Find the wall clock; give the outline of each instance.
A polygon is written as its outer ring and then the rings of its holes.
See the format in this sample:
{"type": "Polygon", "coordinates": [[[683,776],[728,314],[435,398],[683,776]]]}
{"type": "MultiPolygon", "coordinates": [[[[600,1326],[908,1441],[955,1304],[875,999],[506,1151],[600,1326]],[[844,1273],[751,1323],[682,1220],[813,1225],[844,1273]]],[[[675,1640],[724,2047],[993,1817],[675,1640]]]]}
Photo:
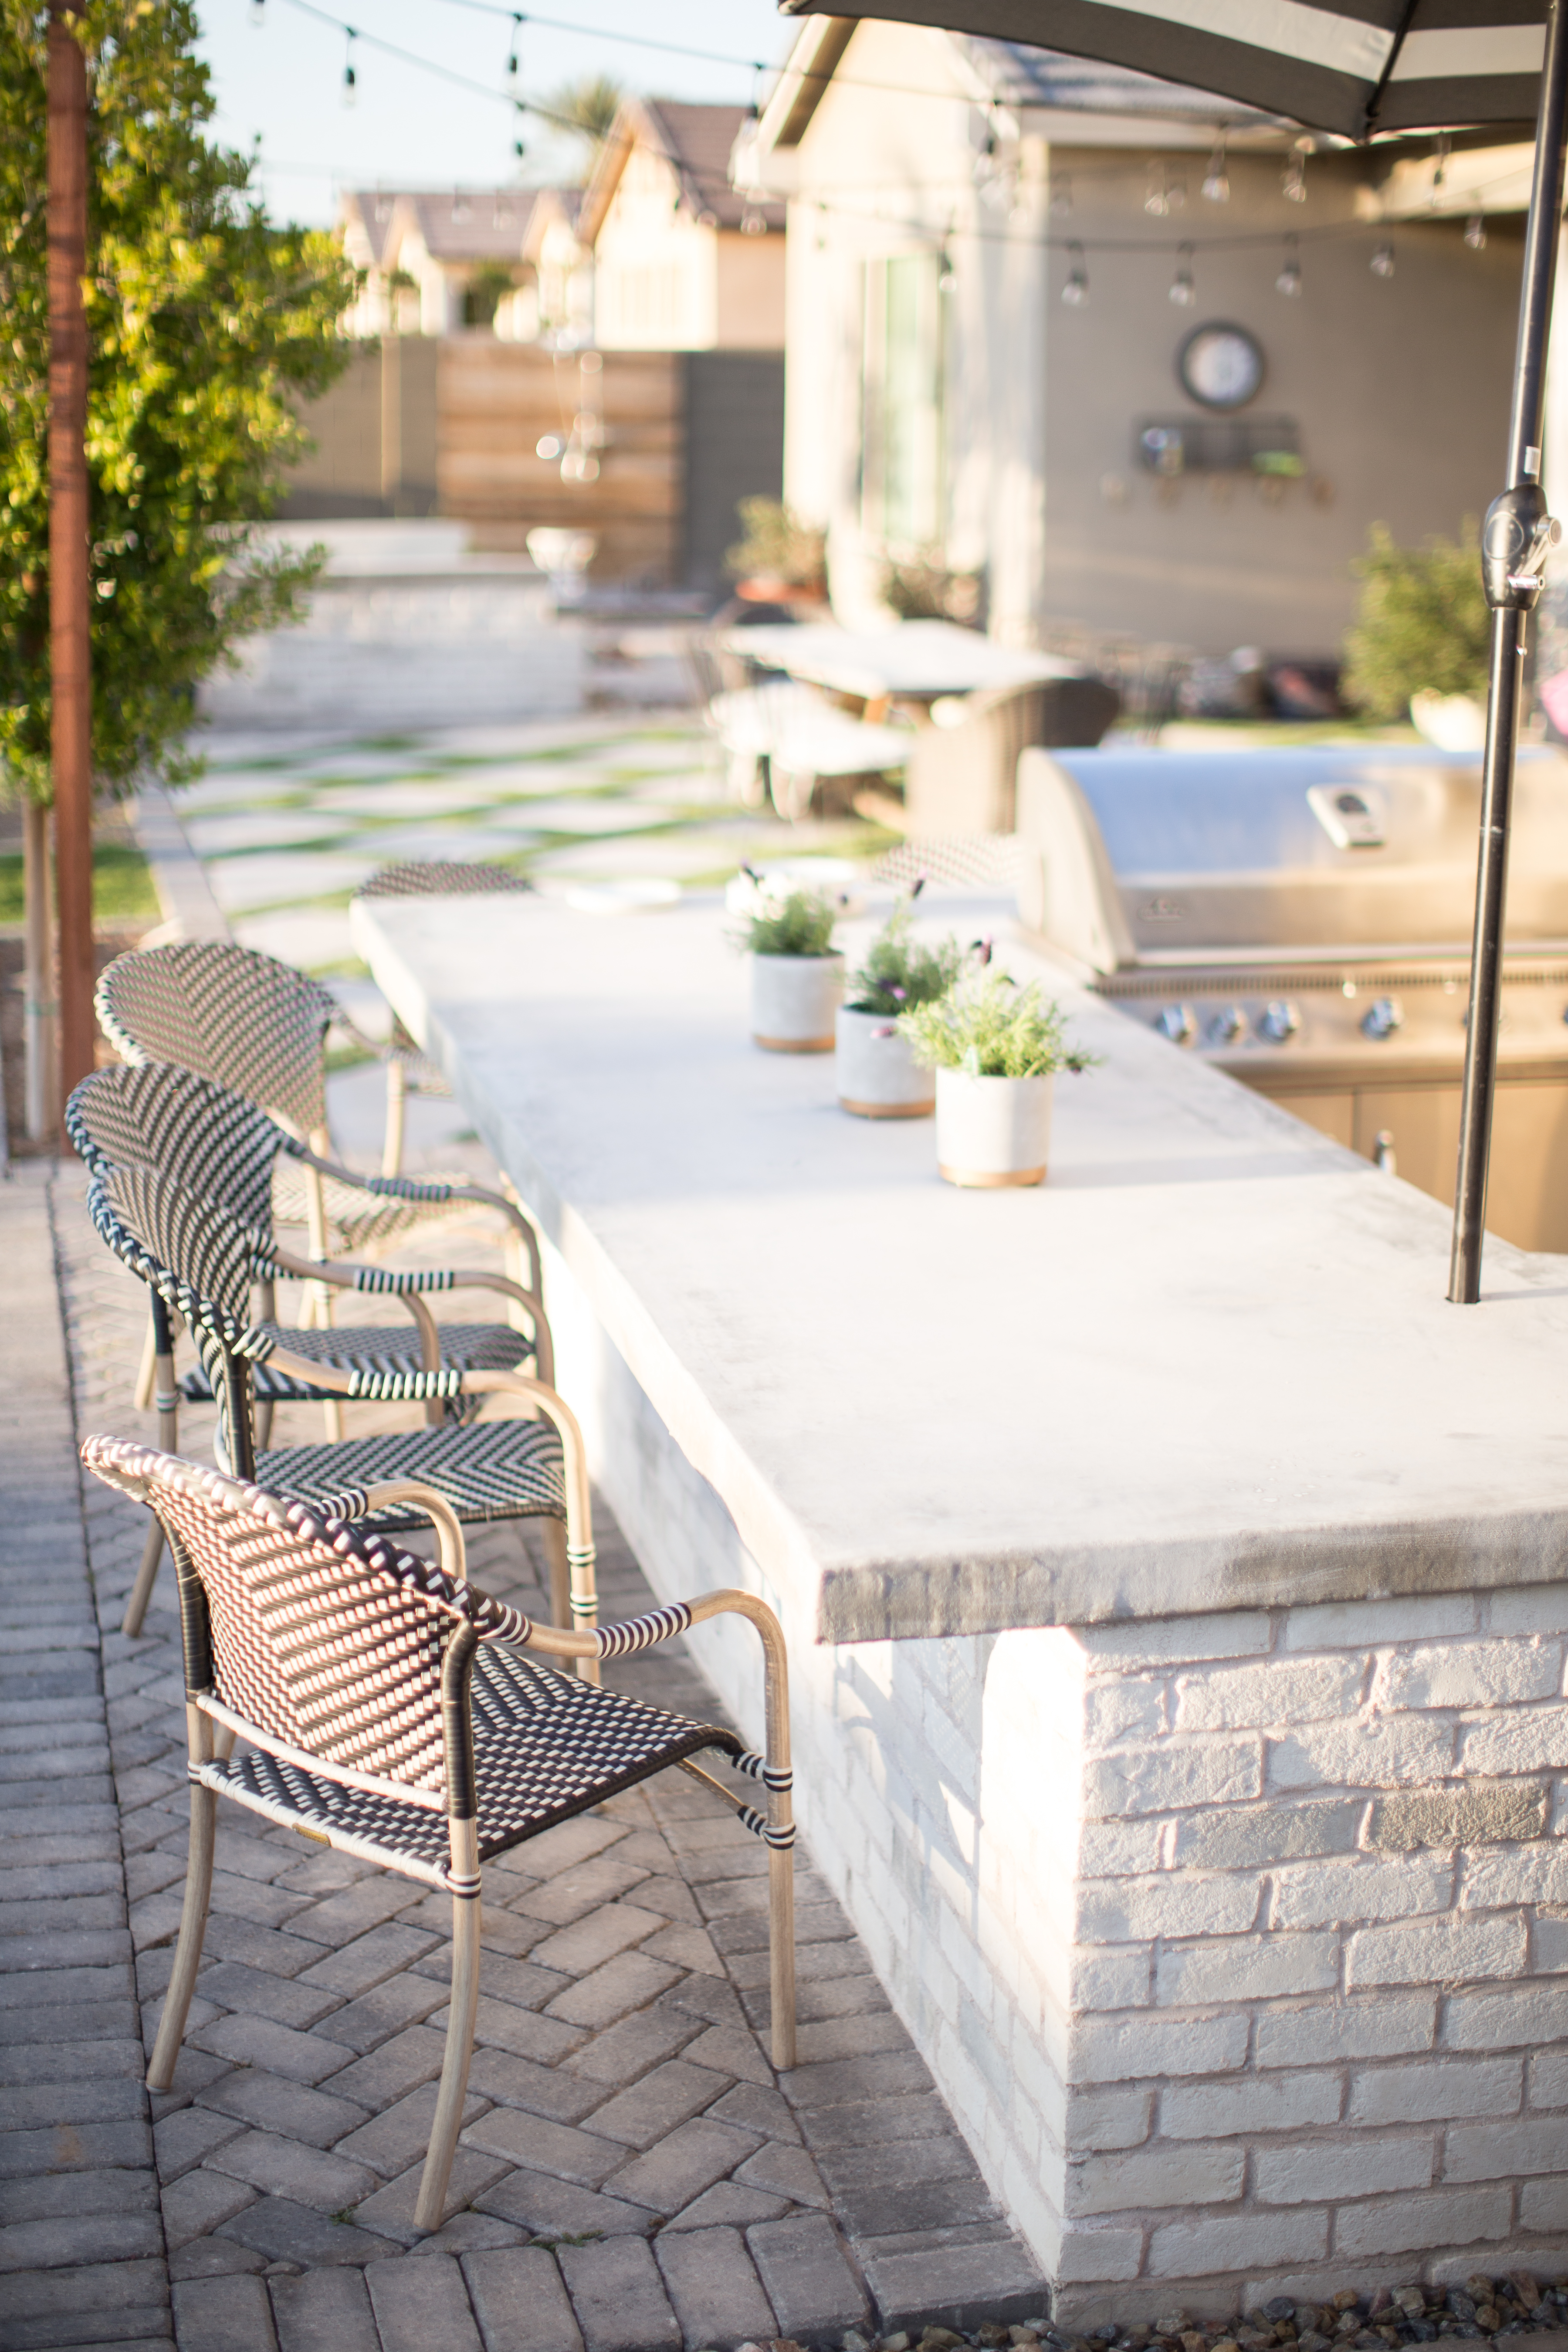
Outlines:
{"type": "Polygon", "coordinates": [[[1194,401],[1210,409],[1228,411],[1242,407],[1256,395],[1264,382],[1265,360],[1261,344],[1247,330],[1234,323],[1220,321],[1201,325],[1186,337],[1177,353],[1176,371],[1181,386],[1194,401]]]}

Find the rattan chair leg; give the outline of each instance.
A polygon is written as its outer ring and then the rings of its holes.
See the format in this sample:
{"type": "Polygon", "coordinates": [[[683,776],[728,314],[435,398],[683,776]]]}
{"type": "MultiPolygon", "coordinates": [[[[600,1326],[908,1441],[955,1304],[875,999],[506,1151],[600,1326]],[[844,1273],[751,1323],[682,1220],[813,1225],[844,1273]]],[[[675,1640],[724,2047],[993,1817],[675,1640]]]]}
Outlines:
{"type": "Polygon", "coordinates": [[[441,2228],[466,2095],[479,1991],[481,1905],[477,1895],[454,1897],[452,1988],[442,2075],[415,2216],[415,2227],[426,2232],[441,2228]]]}
{"type": "MultiPolygon", "coordinates": [[[[158,1407],[160,1447],[168,1454],[177,1454],[179,1445],[178,1393],[175,1384],[173,1330],[167,1310],[154,1294],[151,1301],[148,1337],[153,1355],[153,1383],[152,1399],[158,1407]]],[[[133,1639],[140,1635],[155,1582],[164,1544],[164,1534],[161,1522],[153,1515],[121,1626],[123,1637],[133,1639]]]]}
{"type": "Polygon", "coordinates": [[[154,1394],[158,1346],[155,1317],[150,1309],[140,1367],[133,1393],[135,1410],[145,1412],[151,1409],[154,1394]]]}
{"type": "Polygon", "coordinates": [[[796,2063],[795,1923],[793,1850],[769,1849],[769,1896],[771,2042],[773,2066],[780,2072],[791,2070],[796,2063]]]}
{"type": "Polygon", "coordinates": [[[150,2089],[163,2091],[171,2087],[200,1962],[210,1895],[214,1859],[216,1803],[216,1792],[193,1782],[190,1791],[190,1843],[183,1910],[175,1957],[147,2080],[150,2089]]]}
{"type": "Polygon", "coordinates": [[[565,1523],[552,1517],[546,1517],[538,1523],[548,1565],[550,1622],[564,1631],[572,1629],[571,1597],[571,1575],[565,1523]]]}
{"type": "Polygon", "coordinates": [[[386,1063],[387,1098],[381,1174],[384,1177],[396,1177],[401,1173],[405,1135],[406,1084],[405,1072],[401,1063],[395,1056],[386,1063]]]}
{"type": "Polygon", "coordinates": [[[138,1570],[127,1603],[121,1632],[124,1638],[136,1639],[140,1634],[154,1586],[164,1547],[164,1533],[161,1523],[155,1515],[150,1514],[151,1524],[138,1570]]]}

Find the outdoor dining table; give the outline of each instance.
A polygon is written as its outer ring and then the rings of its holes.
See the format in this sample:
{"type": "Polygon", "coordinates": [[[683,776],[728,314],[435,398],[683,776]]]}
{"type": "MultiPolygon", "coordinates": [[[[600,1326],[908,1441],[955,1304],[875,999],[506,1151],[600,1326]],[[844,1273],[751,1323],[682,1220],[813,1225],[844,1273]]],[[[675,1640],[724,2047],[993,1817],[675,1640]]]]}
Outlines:
{"type": "MultiPolygon", "coordinates": [[[[1011,929],[1005,906],[931,893],[927,929],[994,933],[1015,975],[1044,979],[1098,1066],[1058,1082],[1049,1178],[1039,1190],[957,1191],[939,1180],[931,1121],[859,1120],[837,1108],[832,1057],[763,1053],[748,1039],[747,976],[716,893],[656,915],[608,920],[542,897],[362,902],[353,914],[360,948],[406,1026],[434,1055],[542,1230],[560,1388],[582,1421],[600,1486],[662,1599],[738,1583],[778,1608],[791,1647],[798,1815],[813,1859],[847,1910],[984,2168],[1050,2274],[1105,2280],[1142,2258],[1070,2210],[1068,2168],[1088,2160],[1068,2088],[1274,2063],[1334,2063],[1344,1986],[1467,1974],[1442,1958],[1458,1897],[1415,1850],[1483,1837],[1542,1838],[1551,1789],[1525,1766],[1561,1736],[1561,1637],[1568,1629],[1568,1289],[1563,1262],[1490,1244],[1482,1306],[1460,1316],[1441,1299],[1446,1211],[1082,991],[1011,929]],[[1310,1934],[1258,1906],[1260,1868],[1298,1893],[1310,1934]],[[1398,1909],[1436,1907],[1384,1931],[1375,1896],[1410,1847],[1398,1909]],[[1040,2101],[1062,2116],[1041,2155],[1040,2101]]],[[[701,1630],[691,1647],[744,1730],[755,1717],[756,1664],[736,1637],[701,1630]]],[[[1492,1991],[1562,1964],[1499,1926],[1482,1968],[1492,1991]]],[[[1442,2068],[1446,2045],[1420,2021],[1395,2047],[1414,2071],[1442,2068]]]]}
{"type": "Polygon", "coordinates": [[[731,629],[721,640],[727,651],[784,672],[799,680],[862,699],[876,709],[895,699],[924,701],[981,690],[1083,676],[1081,666],[1065,659],[999,645],[979,633],[940,619],[916,619],[877,630],[855,631],[824,624],[765,624],[731,629]]]}

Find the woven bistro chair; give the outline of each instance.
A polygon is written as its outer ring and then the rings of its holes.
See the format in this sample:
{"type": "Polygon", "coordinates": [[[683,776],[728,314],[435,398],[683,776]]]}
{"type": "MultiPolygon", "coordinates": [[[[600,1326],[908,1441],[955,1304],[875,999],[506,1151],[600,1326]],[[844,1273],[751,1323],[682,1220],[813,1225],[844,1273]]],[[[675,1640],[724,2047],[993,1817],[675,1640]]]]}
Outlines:
{"type": "MultiPolygon", "coordinates": [[[[130,1166],[166,1175],[187,1192],[218,1204],[255,1235],[261,1255],[285,1275],[395,1299],[412,1320],[398,1327],[297,1329],[277,1323],[274,1279],[257,1284],[258,1325],[294,1356],[331,1364],[340,1371],[408,1372],[453,1365],[463,1370],[528,1370],[552,1387],[553,1356],[548,1322],[538,1297],[499,1275],[471,1269],[424,1269],[402,1275],[338,1260],[328,1266],[294,1257],[280,1246],[270,1224],[277,1158],[294,1148],[286,1132],[251,1104],[172,1065],[117,1066],[100,1070],[81,1083],[68,1102],[64,1121],[73,1147],[94,1175],[130,1166]],[[531,1328],[527,1335],[508,1324],[435,1324],[420,1302],[421,1296],[468,1287],[497,1291],[521,1306],[531,1328]]],[[[179,1451],[178,1405],[213,1401],[212,1382],[203,1360],[175,1381],[174,1324],[158,1289],[151,1289],[150,1303],[160,1444],[171,1454],[179,1451]]],[[[337,1391],[286,1372],[268,1360],[257,1365],[253,1384],[258,1443],[266,1446],[276,1403],[337,1400],[337,1391]]],[[[131,1639],[139,1634],[162,1555],[162,1528],[154,1517],[121,1629],[131,1639]]],[[[427,1424],[473,1420],[484,1400],[472,1394],[426,1402],[427,1424]]]]}
{"type": "MultiPolygon", "coordinates": [[[[201,1355],[218,1410],[216,1452],[220,1469],[294,1496],[319,1511],[347,1517],[363,1516],[363,1489],[411,1479],[438,1485],[463,1522],[479,1523],[531,1517],[543,1523],[555,1620],[592,1631],[597,1609],[588,1474],[577,1422],[552,1387],[512,1369],[330,1361],[289,1347],[292,1334],[250,1318],[251,1289],[286,1270],[264,1248],[261,1236],[217,1204],[185,1192],[164,1174],[130,1166],[93,1176],[87,1206],[100,1237],[185,1325],[201,1355]],[[258,1449],[254,1417],[255,1375],[260,1365],[342,1398],[380,1402],[419,1402],[500,1393],[522,1397],[542,1417],[388,1433],[361,1439],[258,1449]]],[[[386,1290],[419,1307],[427,1341],[436,1329],[415,1295],[418,1278],[377,1271],[386,1290]]],[[[373,1524],[381,1534],[401,1532],[418,1521],[390,1500],[374,1508],[373,1524]]],[[[149,1593],[159,1555],[150,1544],[143,1564],[149,1593]]]]}
{"type": "Polygon", "coordinates": [[[453,1895],[452,1986],[442,2074],[414,2221],[423,2232],[441,2227],[465,2096],[479,1994],[481,1864],[674,1763],[724,1797],[769,1851],[773,2063],[783,2071],[795,2065],[792,1821],[786,1657],[779,1622],[765,1604],[739,1591],[718,1591],[602,1631],[571,1633],[542,1628],[468,1582],[462,1532],[447,1496],[405,1480],[364,1496],[373,1509],[384,1498],[435,1523],[438,1566],[400,1550],[363,1527],[132,1444],[89,1435],[81,1459],[99,1479],[149,1504],[163,1523],[178,1567],[192,1783],[189,1857],[175,1959],[147,2079],[155,2091],[171,2085],[200,1960],[212,1879],[217,1797],[225,1795],[271,1821],[453,1895]],[[521,1653],[592,1662],[647,1648],[726,1611],[747,1617],[762,1636],[765,1664],[766,1755],[749,1754],[736,1737],[560,1672],[521,1653]],[[765,1816],[691,1760],[709,1749],[767,1790],[765,1816]]]}
{"type": "MultiPolygon", "coordinates": [[[[353,895],[361,899],[532,893],[533,885],[511,869],[488,863],[437,860],[395,862],[378,870],[353,895]]],[[[411,1094],[450,1099],[450,1087],[440,1066],[423,1052],[395,1013],[390,1051],[386,1059],[387,1098],[383,1173],[396,1174],[401,1168],[406,1121],[406,1098],[411,1094]]]]}
{"type": "MultiPolygon", "coordinates": [[[[305,1224],[313,1260],[383,1248],[421,1225],[477,1205],[493,1209],[506,1221],[510,1272],[537,1296],[541,1288],[539,1247],[532,1227],[514,1202],[466,1180],[408,1180],[395,1173],[363,1177],[335,1160],[327,1120],[325,1038],[333,1023],[352,1026],[330,990],[279,960],[225,942],[195,941],[128,952],[114,961],[100,978],[95,1002],[100,1025],[127,1065],[170,1064],[217,1083],[268,1111],[289,1135],[289,1158],[276,1164],[275,1213],[281,1223],[305,1224]]],[[[151,1404],[155,1373],[155,1336],[151,1330],[134,1396],[140,1410],[151,1404]]],[[[310,1300],[318,1320],[331,1324],[331,1286],[322,1285],[310,1300]]]]}

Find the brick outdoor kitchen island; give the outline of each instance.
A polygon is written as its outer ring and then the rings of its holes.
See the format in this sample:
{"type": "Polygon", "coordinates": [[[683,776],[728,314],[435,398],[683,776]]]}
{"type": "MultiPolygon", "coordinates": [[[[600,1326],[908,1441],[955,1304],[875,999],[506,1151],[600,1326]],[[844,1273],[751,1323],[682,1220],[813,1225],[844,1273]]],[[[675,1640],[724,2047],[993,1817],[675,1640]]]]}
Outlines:
{"type": "MultiPolygon", "coordinates": [[[[938,1181],[931,1122],[865,1122],[835,1108],[832,1058],[762,1054],[748,1043],[745,974],[716,898],[618,922],[517,898],[385,901],[355,910],[362,946],[405,1024],[435,1052],[543,1230],[562,1388],[585,1423],[598,1476],[662,1597],[747,1584],[780,1611],[792,1645],[798,1819],[992,2184],[1078,2324],[1237,2305],[1284,2290],[1568,2266],[1568,1263],[1489,1244],[1482,1306],[1447,1306],[1444,1211],[1057,978],[1019,943],[1003,950],[1015,972],[1045,971],[1100,1067],[1058,1083],[1051,1176],[1043,1190],[961,1193],[938,1181]]],[[[703,1628],[692,1647],[750,1736],[759,1681],[745,1640],[703,1628]]],[[[967,939],[997,911],[951,899],[931,919],[967,939]]]]}

